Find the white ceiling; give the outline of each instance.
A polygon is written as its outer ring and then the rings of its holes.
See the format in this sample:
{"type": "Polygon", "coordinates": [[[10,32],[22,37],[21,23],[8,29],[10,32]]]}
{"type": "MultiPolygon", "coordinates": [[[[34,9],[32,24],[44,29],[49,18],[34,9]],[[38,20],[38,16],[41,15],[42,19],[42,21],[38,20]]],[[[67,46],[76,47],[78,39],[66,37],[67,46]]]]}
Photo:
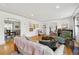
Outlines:
{"type": "Polygon", "coordinates": [[[34,20],[43,21],[49,21],[50,20],[62,18],[72,16],[72,15],[74,11],[78,6],[79,4],[77,3],[0,3],[0,10],[1,10],[11,13],[23,16],[34,20]],[[56,8],[57,5],[61,6],[59,7],[61,8],[56,8]]]}

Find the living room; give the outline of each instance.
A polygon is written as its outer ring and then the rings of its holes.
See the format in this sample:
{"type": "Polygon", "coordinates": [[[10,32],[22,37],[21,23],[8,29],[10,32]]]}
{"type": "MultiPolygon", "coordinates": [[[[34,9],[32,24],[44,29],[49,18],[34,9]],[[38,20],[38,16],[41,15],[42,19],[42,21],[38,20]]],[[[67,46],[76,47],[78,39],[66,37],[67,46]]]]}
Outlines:
{"type": "MultiPolygon", "coordinates": [[[[23,50],[21,51],[18,47],[19,43],[17,44],[17,40],[19,42],[19,41],[26,38],[28,40],[29,40],[35,44],[39,46],[39,44],[44,45],[46,46],[44,47],[48,49],[48,50],[45,50],[45,54],[46,55],[54,55],[52,54],[59,55],[64,55],[64,52],[65,51],[65,56],[66,55],[73,55],[77,54],[78,56],[79,52],[79,49],[78,50],[77,48],[79,48],[79,39],[78,40],[79,35],[78,30],[79,30],[78,26],[79,20],[78,21],[79,13],[79,4],[77,3],[44,3],[46,4],[42,3],[35,3],[37,4],[29,3],[30,4],[26,3],[10,3],[12,4],[7,3],[4,3],[0,4],[0,43],[1,47],[0,50],[1,50],[0,54],[6,55],[17,54],[27,55],[26,50],[25,51],[23,50]],[[62,45],[62,44],[66,46],[68,46],[64,50],[64,48],[61,50],[60,51],[62,51],[58,53],[57,51],[59,51],[58,49],[58,47],[62,45]],[[48,53],[49,49],[50,50],[50,52],[48,53]],[[55,44],[52,43],[56,42],[55,43],[55,44]],[[57,50],[55,51],[52,50],[57,50]],[[75,44],[74,42],[75,40],[75,44]],[[75,47],[76,49],[75,51],[75,47]],[[76,44],[76,47],[75,46],[76,44]]],[[[44,55],[44,54],[41,54],[44,52],[38,53],[34,53],[35,49],[34,51],[35,48],[33,46],[33,49],[31,48],[32,53],[30,53],[28,52],[29,55],[44,55]]],[[[21,48],[25,46],[26,45],[22,46],[21,44],[22,44],[21,42],[20,44],[20,48],[21,48]]],[[[23,44],[27,44],[25,43],[23,43],[23,44]]]]}

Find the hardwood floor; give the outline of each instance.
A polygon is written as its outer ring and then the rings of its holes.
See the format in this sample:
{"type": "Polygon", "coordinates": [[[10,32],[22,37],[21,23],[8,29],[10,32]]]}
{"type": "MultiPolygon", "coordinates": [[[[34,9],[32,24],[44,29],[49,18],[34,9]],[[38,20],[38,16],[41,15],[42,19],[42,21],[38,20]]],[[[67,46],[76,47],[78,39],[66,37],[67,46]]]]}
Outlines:
{"type": "Polygon", "coordinates": [[[14,44],[13,41],[14,40],[10,40],[5,43],[7,44],[1,45],[0,46],[0,55],[10,55],[13,51],[14,53],[16,49],[14,44]]]}
{"type": "Polygon", "coordinates": [[[72,49],[68,47],[65,47],[65,55],[73,55],[72,49]]]}
{"type": "Polygon", "coordinates": [[[38,35],[31,37],[32,41],[35,42],[42,40],[42,35],[40,36],[36,36],[38,35]]]}

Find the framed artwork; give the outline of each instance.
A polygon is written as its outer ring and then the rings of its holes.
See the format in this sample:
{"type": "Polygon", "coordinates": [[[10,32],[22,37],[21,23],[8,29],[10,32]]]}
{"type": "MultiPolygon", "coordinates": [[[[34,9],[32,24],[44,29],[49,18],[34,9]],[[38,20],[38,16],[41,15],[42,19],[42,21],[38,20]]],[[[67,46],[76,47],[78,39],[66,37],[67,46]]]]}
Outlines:
{"type": "Polygon", "coordinates": [[[31,23],[29,25],[29,30],[30,32],[39,27],[39,24],[35,24],[31,23]]]}
{"type": "Polygon", "coordinates": [[[68,28],[68,24],[63,24],[61,25],[62,29],[67,29],[68,28]]]}
{"type": "Polygon", "coordinates": [[[33,32],[33,28],[29,28],[30,33],[32,30],[33,32]]]}

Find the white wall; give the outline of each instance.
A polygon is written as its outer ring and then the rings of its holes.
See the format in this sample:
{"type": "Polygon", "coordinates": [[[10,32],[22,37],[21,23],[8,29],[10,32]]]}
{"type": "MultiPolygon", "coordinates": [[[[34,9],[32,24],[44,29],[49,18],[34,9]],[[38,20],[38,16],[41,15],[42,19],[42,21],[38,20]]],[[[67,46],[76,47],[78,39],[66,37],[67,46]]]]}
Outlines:
{"type": "Polygon", "coordinates": [[[74,27],[73,28],[74,25],[72,17],[68,17],[66,18],[53,20],[45,23],[47,26],[47,35],[49,35],[49,26],[53,26],[54,30],[55,28],[56,24],[58,28],[61,28],[61,25],[64,24],[68,24],[68,29],[73,29],[74,27]]]}
{"type": "MultiPolygon", "coordinates": [[[[21,36],[24,35],[28,36],[26,35],[30,36],[29,27],[28,27],[30,22],[33,23],[37,24],[41,24],[42,23],[31,19],[25,18],[24,17],[12,14],[0,11],[0,44],[4,44],[5,40],[4,39],[4,20],[8,20],[21,22],[21,36]],[[8,18],[10,19],[7,19],[8,18]]],[[[35,33],[32,33],[31,36],[36,35],[35,33]]]]}
{"type": "Polygon", "coordinates": [[[4,24],[3,21],[0,17],[0,45],[5,43],[4,38],[4,32],[3,34],[4,30],[4,26],[3,28],[4,24]]]}
{"type": "Polygon", "coordinates": [[[42,25],[42,24],[43,23],[32,20],[28,19],[26,20],[28,21],[25,21],[26,19],[23,19],[21,23],[21,35],[25,35],[24,34],[27,36],[33,36],[38,34],[34,31],[33,32],[29,32],[29,23],[39,24],[42,25]]]}

